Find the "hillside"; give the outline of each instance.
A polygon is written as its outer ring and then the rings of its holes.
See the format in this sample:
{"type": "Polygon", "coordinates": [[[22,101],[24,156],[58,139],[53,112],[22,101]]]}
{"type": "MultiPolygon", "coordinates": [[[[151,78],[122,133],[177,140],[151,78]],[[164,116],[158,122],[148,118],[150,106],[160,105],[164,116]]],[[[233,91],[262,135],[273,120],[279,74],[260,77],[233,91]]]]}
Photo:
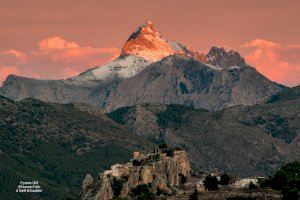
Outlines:
{"type": "Polygon", "coordinates": [[[14,102],[4,97],[0,97],[0,180],[1,184],[0,191],[0,199],[30,199],[41,196],[14,192],[20,181],[38,181],[43,190],[41,194],[44,199],[60,199],[64,197],[76,198],[80,189],[81,181],[87,172],[95,175],[100,170],[107,169],[111,164],[126,161],[130,157],[133,150],[138,149],[144,150],[152,145],[124,129],[119,125],[103,115],[100,110],[93,107],[80,104],[74,104],[64,105],[44,103],[38,100],[26,99],[20,102],[14,102]]]}
{"type": "Polygon", "coordinates": [[[266,176],[271,173],[284,163],[294,160],[300,160],[300,147],[299,143],[300,123],[300,103],[299,86],[277,94],[282,98],[272,97],[273,100],[263,104],[251,106],[238,106],[215,112],[210,112],[180,105],[164,105],[142,104],[131,107],[123,107],[107,115],[130,130],[157,143],[164,140],[171,146],[183,146],[189,154],[191,159],[192,166],[201,170],[218,170],[224,172],[229,172],[243,176],[266,176]],[[275,101],[274,98],[279,99],[275,101]]]}

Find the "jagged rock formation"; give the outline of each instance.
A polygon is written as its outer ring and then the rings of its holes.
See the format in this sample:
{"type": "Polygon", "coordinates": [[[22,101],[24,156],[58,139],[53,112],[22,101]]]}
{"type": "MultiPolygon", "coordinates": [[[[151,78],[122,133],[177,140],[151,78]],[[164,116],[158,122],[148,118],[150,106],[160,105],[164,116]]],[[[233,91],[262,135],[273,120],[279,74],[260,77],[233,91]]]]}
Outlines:
{"type": "MultiPolygon", "coordinates": [[[[81,199],[86,200],[98,199],[105,200],[115,199],[116,197],[127,198],[134,196],[135,190],[140,186],[145,186],[150,188],[151,193],[155,194],[158,192],[164,193],[169,195],[176,194],[176,191],[182,189],[184,185],[188,185],[187,181],[190,177],[190,172],[191,170],[186,152],[182,150],[167,150],[166,153],[157,152],[144,155],[138,152],[134,152],[134,157],[129,163],[123,164],[118,164],[111,166],[111,170],[107,170],[102,173],[98,177],[94,179],[88,174],[83,181],[81,199]]],[[[188,188],[193,191],[192,187],[188,188]]]]}
{"type": "Polygon", "coordinates": [[[88,70],[78,76],[64,80],[40,80],[10,75],[0,89],[0,94],[14,100],[21,100],[25,98],[36,98],[44,101],[60,103],[81,102],[99,106],[107,111],[111,111],[120,107],[144,103],[181,104],[204,108],[213,111],[237,105],[251,105],[259,103],[274,94],[282,90],[282,86],[272,82],[260,74],[253,68],[247,65],[239,53],[233,51],[227,52],[222,48],[213,47],[207,55],[196,52],[178,42],[170,42],[164,39],[155,30],[151,22],[146,22],[131,35],[123,47],[120,57],[105,65],[88,70]]]}
{"type": "Polygon", "coordinates": [[[212,47],[207,55],[208,60],[209,58],[210,63],[216,66],[220,66],[223,68],[232,68],[236,67],[245,66],[246,65],[245,61],[240,55],[238,52],[232,51],[226,52],[224,48],[212,47]]]}

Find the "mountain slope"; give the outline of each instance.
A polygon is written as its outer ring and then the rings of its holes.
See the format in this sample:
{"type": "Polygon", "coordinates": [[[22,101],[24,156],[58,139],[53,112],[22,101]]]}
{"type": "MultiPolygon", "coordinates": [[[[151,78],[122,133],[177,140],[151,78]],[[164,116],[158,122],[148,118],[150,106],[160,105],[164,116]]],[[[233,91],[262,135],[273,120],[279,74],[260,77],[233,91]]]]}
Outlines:
{"type": "Polygon", "coordinates": [[[76,197],[80,188],[82,179],[88,171],[95,175],[99,169],[105,170],[112,164],[116,162],[124,162],[131,156],[131,152],[135,149],[139,149],[152,148],[151,144],[136,135],[129,132],[105,116],[96,108],[79,104],[71,104],[67,105],[51,104],[35,100],[27,99],[17,103],[0,96],[0,180],[1,184],[0,191],[0,199],[29,199],[42,197],[44,199],[64,199],[67,197],[76,197]],[[34,181],[38,181],[43,190],[41,194],[16,193],[15,190],[17,188],[19,181],[34,181]]]}
{"type": "Polygon", "coordinates": [[[124,55],[126,56],[121,56],[115,59],[114,61],[107,64],[103,66],[97,67],[86,71],[79,75],[75,77],[71,78],[71,80],[85,81],[92,80],[103,80],[111,78],[129,78],[137,74],[150,64],[150,62],[146,60],[141,57],[138,57],[134,55],[124,55]]]}
{"type": "Polygon", "coordinates": [[[279,101],[251,106],[238,106],[215,112],[210,112],[180,105],[167,105],[141,104],[136,106],[121,108],[107,115],[114,120],[135,133],[157,143],[163,139],[171,146],[181,146],[185,148],[189,154],[194,168],[211,171],[215,169],[236,174],[240,176],[266,176],[280,167],[282,163],[289,162],[295,160],[300,161],[300,105],[299,87],[277,94],[288,98],[283,98],[279,101]]]}
{"type": "MultiPolygon", "coordinates": [[[[279,92],[282,88],[277,84],[272,82],[260,74],[253,68],[245,64],[241,65],[240,57],[235,60],[230,60],[232,66],[228,66],[225,68],[215,65],[200,62],[192,58],[182,55],[172,55],[152,64],[135,76],[129,79],[122,81],[114,91],[109,95],[105,108],[108,112],[121,107],[134,105],[140,103],[178,104],[189,105],[198,108],[204,108],[210,110],[219,110],[224,108],[242,104],[243,105],[251,105],[262,102],[273,94],[279,92]]],[[[223,52],[230,57],[232,53],[223,52]]],[[[239,56],[237,54],[234,58],[239,56]]]]}
{"type": "Polygon", "coordinates": [[[64,80],[40,80],[31,78],[27,78],[13,75],[9,75],[0,89],[0,94],[14,100],[21,100],[27,98],[33,98],[48,102],[62,103],[81,102],[99,106],[102,106],[105,102],[108,95],[122,79],[131,77],[142,70],[149,65],[149,62],[133,55],[123,56],[118,58],[106,65],[88,70],[75,77],[64,80]]]}

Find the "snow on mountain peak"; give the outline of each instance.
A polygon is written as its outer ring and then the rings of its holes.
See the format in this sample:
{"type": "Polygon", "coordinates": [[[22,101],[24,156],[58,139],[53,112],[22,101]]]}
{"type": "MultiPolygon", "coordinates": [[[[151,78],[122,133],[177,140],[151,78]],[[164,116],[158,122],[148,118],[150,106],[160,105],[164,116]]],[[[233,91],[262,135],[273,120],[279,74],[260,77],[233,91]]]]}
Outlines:
{"type": "Polygon", "coordinates": [[[149,65],[151,63],[146,60],[140,57],[138,57],[134,55],[129,55],[125,56],[121,56],[117,58],[113,61],[103,66],[97,67],[86,71],[78,76],[71,79],[74,80],[85,81],[98,80],[103,80],[116,77],[121,78],[129,78],[135,75],[141,71],[149,65]]]}

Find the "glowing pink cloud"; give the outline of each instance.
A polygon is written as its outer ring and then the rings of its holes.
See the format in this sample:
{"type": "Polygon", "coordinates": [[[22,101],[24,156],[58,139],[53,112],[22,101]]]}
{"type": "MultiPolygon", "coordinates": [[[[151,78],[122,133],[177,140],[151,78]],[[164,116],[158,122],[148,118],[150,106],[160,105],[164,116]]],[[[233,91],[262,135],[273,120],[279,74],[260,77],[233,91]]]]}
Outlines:
{"type": "Polygon", "coordinates": [[[39,49],[43,51],[51,50],[66,49],[79,48],[79,45],[77,43],[73,42],[69,42],[59,37],[52,37],[44,39],[43,40],[39,42],[39,49]]]}
{"type": "Polygon", "coordinates": [[[276,82],[289,86],[297,86],[300,82],[300,45],[284,45],[274,42],[266,40],[260,39],[255,39],[244,44],[243,47],[253,49],[250,53],[245,56],[246,62],[255,67],[258,71],[270,79],[276,82]]]}
{"type": "Polygon", "coordinates": [[[63,79],[77,75],[90,68],[104,64],[116,58],[120,53],[119,49],[112,47],[103,48],[86,46],[82,47],[75,42],[65,40],[59,37],[51,37],[41,40],[38,44],[38,48],[28,52],[21,52],[13,49],[0,52],[0,85],[10,73],[34,78],[47,79],[63,79]]]}

